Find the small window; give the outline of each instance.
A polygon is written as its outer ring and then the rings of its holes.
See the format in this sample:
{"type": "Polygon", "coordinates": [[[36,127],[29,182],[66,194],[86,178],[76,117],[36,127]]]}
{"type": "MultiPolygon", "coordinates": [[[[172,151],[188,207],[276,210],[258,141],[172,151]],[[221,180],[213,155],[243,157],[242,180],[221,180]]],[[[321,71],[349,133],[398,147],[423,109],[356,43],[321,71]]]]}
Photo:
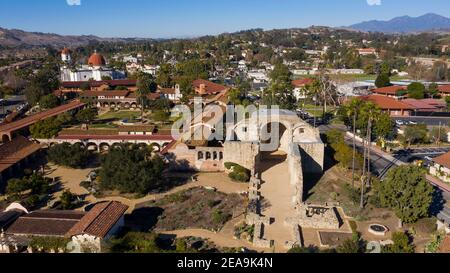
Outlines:
{"type": "Polygon", "coordinates": [[[245,134],[248,130],[247,127],[243,127],[242,130],[245,134]]]}

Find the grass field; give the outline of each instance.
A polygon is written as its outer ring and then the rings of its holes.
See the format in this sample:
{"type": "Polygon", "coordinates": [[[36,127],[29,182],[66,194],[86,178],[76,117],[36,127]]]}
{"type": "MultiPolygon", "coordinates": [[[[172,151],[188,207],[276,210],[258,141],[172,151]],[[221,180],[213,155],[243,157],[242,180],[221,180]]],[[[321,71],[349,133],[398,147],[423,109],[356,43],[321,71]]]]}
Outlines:
{"type": "Polygon", "coordinates": [[[132,120],[137,118],[140,117],[140,112],[138,111],[119,111],[115,112],[111,111],[99,116],[100,121],[101,120],[112,120],[110,119],[117,120],[121,120],[125,119],[132,120]]]}

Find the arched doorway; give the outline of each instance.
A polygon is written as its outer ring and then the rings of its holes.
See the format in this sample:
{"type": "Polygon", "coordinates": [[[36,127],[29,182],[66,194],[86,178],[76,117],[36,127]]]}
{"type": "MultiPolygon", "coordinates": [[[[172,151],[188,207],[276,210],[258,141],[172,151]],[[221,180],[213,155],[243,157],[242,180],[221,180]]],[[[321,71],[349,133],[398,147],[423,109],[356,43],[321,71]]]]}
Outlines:
{"type": "Polygon", "coordinates": [[[261,127],[259,135],[260,136],[261,152],[275,152],[281,150],[286,152],[289,144],[291,140],[291,134],[287,128],[283,123],[279,122],[269,122],[261,127]]]}
{"type": "Polygon", "coordinates": [[[3,135],[2,136],[2,140],[1,138],[3,144],[4,143],[11,141],[10,140],[10,139],[9,135],[5,134],[3,135]]]}

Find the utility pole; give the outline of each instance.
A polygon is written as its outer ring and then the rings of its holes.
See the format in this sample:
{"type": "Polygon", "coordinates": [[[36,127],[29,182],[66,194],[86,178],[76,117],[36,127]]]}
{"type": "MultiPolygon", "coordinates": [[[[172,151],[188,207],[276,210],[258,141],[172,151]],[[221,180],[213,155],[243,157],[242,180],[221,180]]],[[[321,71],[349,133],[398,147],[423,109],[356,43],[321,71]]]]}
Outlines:
{"type": "Polygon", "coordinates": [[[438,137],[438,147],[440,147],[441,137],[441,122],[439,122],[438,137]]]}

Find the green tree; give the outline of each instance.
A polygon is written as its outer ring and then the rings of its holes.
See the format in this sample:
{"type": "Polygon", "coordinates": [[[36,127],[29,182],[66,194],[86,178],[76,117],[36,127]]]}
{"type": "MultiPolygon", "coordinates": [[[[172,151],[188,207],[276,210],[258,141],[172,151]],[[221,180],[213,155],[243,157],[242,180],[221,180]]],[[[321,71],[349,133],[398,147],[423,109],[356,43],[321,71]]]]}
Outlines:
{"type": "Polygon", "coordinates": [[[379,74],[376,79],[375,83],[376,87],[380,88],[390,86],[392,85],[390,81],[389,75],[382,73],[384,74],[379,74]]]}
{"type": "Polygon", "coordinates": [[[142,73],[141,72],[138,76],[137,85],[137,89],[136,93],[137,93],[139,100],[141,104],[141,119],[143,120],[144,116],[144,112],[146,101],[147,103],[148,96],[150,93],[154,93],[157,89],[157,85],[153,78],[150,74],[142,73]]]}
{"type": "Polygon", "coordinates": [[[88,149],[81,145],[77,144],[72,145],[68,143],[61,144],[57,144],[49,148],[47,154],[48,160],[58,165],[67,167],[72,168],[81,168],[86,167],[93,155],[88,149]]]}
{"type": "Polygon", "coordinates": [[[389,171],[385,180],[380,186],[379,191],[379,195],[381,203],[384,206],[393,209],[397,216],[403,221],[407,223],[411,223],[415,222],[421,218],[428,216],[430,206],[432,201],[432,197],[434,190],[432,186],[426,180],[424,171],[418,167],[409,165],[394,168],[389,171]]]}
{"type": "Polygon", "coordinates": [[[46,95],[40,98],[39,103],[40,107],[44,109],[49,109],[54,108],[60,105],[60,101],[58,97],[53,94],[48,94],[50,95],[46,95]]]}
{"type": "Polygon", "coordinates": [[[162,183],[162,173],[164,169],[164,163],[159,156],[151,157],[151,152],[145,149],[141,149],[137,146],[122,145],[111,148],[108,154],[104,155],[101,159],[100,184],[101,188],[111,190],[115,189],[125,193],[133,193],[146,194],[153,190],[156,190],[163,186],[162,183]]]}
{"type": "Polygon", "coordinates": [[[419,143],[423,143],[427,141],[428,131],[427,126],[424,124],[419,124],[415,125],[407,125],[404,131],[404,138],[410,147],[411,144],[419,143]]]}
{"type": "Polygon", "coordinates": [[[412,245],[411,240],[407,234],[403,232],[396,232],[392,234],[392,241],[394,242],[392,245],[388,245],[382,248],[382,252],[385,253],[413,253],[415,252],[415,248],[413,244],[412,245]]]}
{"type": "Polygon", "coordinates": [[[64,210],[70,210],[74,208],[74,201],[75,201],[77,197],[69,190],[65,190],[60,197],[61,207],[64,210]]]}
{"type": "Polygon", "coordinates": [[[413,82],[415,83],[411,83],[408,87],[407,90],[410,98],[417,99],[423,99],[425,96],[426,88],[423,84],[418,82],[413,82]]]}
{"type": "Polygon", "coordinates": [[[439,92],[438,85],[436,83],[432,83],[432,85],[431,83],[428,89],[428,96],[432,98],[438,97],[439,96],[439,92]]]}
{"type": "Polygon", "coordinates": [[[46,139],[55,137],[61,129],[61,122],[55,117],[51,117],[40,121],[31,126],[30,127],[30,132],[33,138],[40,139],[46,139]]]}
{"type": "Polygon", "coordinates": [[[98,109],[89,107],[81,110],[75,116],[78,121],[84,123],[89,124],[97,118],[98,113],[98,109]]]}

